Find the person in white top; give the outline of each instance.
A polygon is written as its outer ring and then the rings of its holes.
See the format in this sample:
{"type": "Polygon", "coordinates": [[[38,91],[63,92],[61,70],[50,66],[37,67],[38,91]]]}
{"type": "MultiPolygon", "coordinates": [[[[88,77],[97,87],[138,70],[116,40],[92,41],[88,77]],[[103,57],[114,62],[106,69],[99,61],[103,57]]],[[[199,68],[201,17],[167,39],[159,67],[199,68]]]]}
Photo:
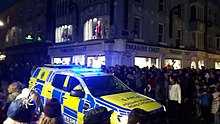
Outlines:
{"type": "Polygon", "coordinates": [[[181,88],[179,84],[178,83],[178,77],[176,76],[171,75],[169,78],[170,83],[169,86],[169,91],[168,100],[169,98],[168,105],[168,113],[171,117],[176,118],[177,118],[178,114],[178,107],[180,103],[181,105],[181,88]]]}

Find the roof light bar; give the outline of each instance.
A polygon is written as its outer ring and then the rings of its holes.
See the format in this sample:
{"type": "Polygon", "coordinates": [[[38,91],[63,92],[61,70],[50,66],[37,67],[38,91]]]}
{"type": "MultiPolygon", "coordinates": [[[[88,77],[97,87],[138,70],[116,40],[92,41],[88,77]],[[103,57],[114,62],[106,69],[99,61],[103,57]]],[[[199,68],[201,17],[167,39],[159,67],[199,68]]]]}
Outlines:
{"type": "Polygon", "coordinates": [[[101,72],[102,70],[103,69],[95,68],[72,68],[71,70],[75,72],[101,72]]]}

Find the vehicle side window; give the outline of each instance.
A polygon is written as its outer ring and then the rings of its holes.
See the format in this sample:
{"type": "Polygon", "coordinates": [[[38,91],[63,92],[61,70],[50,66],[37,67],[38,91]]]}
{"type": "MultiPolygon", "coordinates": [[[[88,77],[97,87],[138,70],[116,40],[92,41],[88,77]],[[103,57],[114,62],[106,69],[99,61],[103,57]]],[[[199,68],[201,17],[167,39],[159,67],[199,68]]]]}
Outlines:
{"type": "Polygon", "coordinates": [[[76,89],[74,90],[78,89],[79,91],[80,87],[82,89],[81,85],[78,79],[73,77],[70,77],[67,88],[67,91],[70,92],[70,91],[76,89]]]}
{"type": "Polygon", "coordinates": [[[40,71],[40,69],[35,69],[37,70],[33,73],[33,77],[36,78],[37,78],[38,75],[40,71]]]}
{"type": "Polygon", "coordinates": [[[54,77],[52,84],[52,86],[53,86],[57,88],[62,89],[63,87],[64,81],[65,83],[66,75],[56,74],[54,77]]]}

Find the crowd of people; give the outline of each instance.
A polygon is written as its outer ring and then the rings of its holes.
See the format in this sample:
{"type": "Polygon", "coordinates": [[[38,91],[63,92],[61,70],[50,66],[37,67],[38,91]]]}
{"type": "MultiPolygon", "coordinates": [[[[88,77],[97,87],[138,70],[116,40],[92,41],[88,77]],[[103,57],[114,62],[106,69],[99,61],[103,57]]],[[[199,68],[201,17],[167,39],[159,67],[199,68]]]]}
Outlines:
{"type": "MultiPolygon", "coordinates": [[[[129,87],[136,92],[153,98],[165,106],[167,110],[167,115],[169,118],[178,119],[179,115],[193,116],[207,124],[212,122],[215,124],[220,124],[220,70],[203,68],[198,70],[190,68],[186,68],[175,70],[171,68],[164,68],[160,69],[153,67],[140,68],[137,66],[128,67],[123,65],[117,65],[106,68],[105,65],[101,67],[104,72],[114,75],[124,82],[129,87]]],[[[54,99],[49,100],[43,108],[42,110],[47,110],[42,113],[36,110],[36,108],[41,107],[39,100],[39,96],[26,88],[30,76],[36,68],[36,65],[28,64],[24,65],[16,63],[12,65],[8,64],[4,65],[1,62],[0,67],[0,79],[14,82],[9,85],[7,96],[0,88],[0,123],[4,121],[4,124],[12,124],[12,120],[24,123],[32,123],[29,121],[35,120],[35,122],[43,124],[55,124],[56,122],[62,124],[63,122],[59,101],[54,99]],[[26,120],[23,122],[23,117],[17,115],[26,115],[19,112],[23,112],[30,115],[30,120],[26,120]],[[54,116],[54,111],[56,111],[54,116]]],[[[147,120],[141,120],[147,118],[147,113],[146,111],[136,108],[129,115],[128,123],[133,124],[147,122],[147,120]]],[[[84,123],[91,123],[90,116],[94,119],[97,114],[91,115],[93,113],[104,111],[106,116],[105,119],[109,118],[112,112],[107,110],[106,108],[94,108],[93,112],[88,112],[84,117],[84,123]]],[[[95,121],[102,121],[97,118],[95,121]]],[[[29,116],[25,116],[26,119],[29,116]]]]}
{"type": "Polygon", "coordinates": [[[220,124],[220,70],[214,69],[207,69],[203,67],[199,69],[186,68],[175,70],[171,67],[167,68],[167,67],[160,69],[154,67],[150,67],[140,68],[136,66],[129,67],[117,65],[107,68],[104,66],[102,67],[103,71],[114,75],[120,79],[128,85],[132,89],[137,92],[151,97],[155,99],[166,107],[168,112],[168,116],[172,118],[177,119],[179,115],[184,115],[193,116],[198,119],[206,123],[214,122],[214,124],[220,124]]]}
{"type": "MultiPolygon", "coordinates": [[[[61,111],[61,105],[58,99],[54,98],[49,99],[43,107],[43,111],[41,112],[39,108],[41,105],[40,98],[38,94],[34,91],[27,88],[22,88],[23,84],[17,81],[12,83],[8,86],[8,93],[9,93],[7,97],[6,102],[1,101],[0,110],[0,123],[5,124],[64,124],[64,120],[63,115],[61,111]]],[[[113,112],[113,110],[108,111],[107,108],[101,106],[90,110],[85,114],[83,118],[84,124],[109,124],[111,123],[110,119],[111,115],[113,112]]],[[[150,124],[148,118],[147,112],[141,109],[137,108],[136,108],[129,113],[128,124],[150,124]]],[[[3,96],[2,99],[4,99],[3,96]]]]}

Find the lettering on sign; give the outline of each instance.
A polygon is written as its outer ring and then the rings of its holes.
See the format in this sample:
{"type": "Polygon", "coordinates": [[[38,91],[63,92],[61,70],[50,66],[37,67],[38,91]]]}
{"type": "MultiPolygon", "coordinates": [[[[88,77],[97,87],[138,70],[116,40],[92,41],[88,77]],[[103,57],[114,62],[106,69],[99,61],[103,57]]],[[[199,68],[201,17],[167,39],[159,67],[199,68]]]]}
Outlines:
{"type": "Polygon", "coordinates": [[[136,45],[132,44],[134,45],[130,44],[127,44],[126,46],[126,50],[138,51],[151,52],[159,52],[160,50],[160,48],[147,46],[140,45],[136,45]]]}
{"type": "Polygon", "coordinates": [[[138,96],[133,96],[129,97],[123,98],[121,100],[125,101],[127,102],[122,105],[125,106],[126,106],[130,108],[134,108],[140,106],[144,104],[148,104],[153,102],[155,101],[149,100],[148,99],[138,96]]]}
{"type": "Polygon", "coordinates": [[[86,46],[82,47],[78,47],[66,48],[61,49],[61,52],[65,53],[68,52],[85,52],[86,50],[86,46]]]}
{"type": "Polygon", "coordinates": [[[64,114],[64,119],[67,124],[77,124],[79,123],[75,120],[65,115],[64,114]]]}

